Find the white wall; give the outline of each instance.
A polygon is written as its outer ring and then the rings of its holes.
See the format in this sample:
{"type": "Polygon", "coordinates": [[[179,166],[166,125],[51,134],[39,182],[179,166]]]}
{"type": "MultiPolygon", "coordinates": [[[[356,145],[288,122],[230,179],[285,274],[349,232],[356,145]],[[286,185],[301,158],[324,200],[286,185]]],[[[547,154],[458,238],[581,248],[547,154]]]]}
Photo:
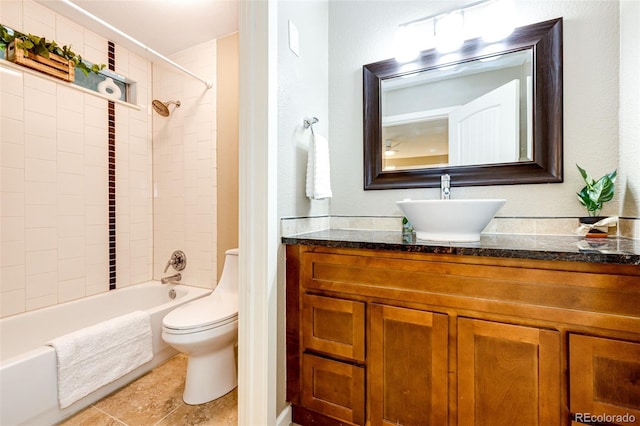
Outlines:
{"type": "MultiPolygon", "coordinates": [[[[1,157],[0,270],[0,317],[55,304],[109,290],[108,195],[108,100],[76,89],[71,84],[3,65],[0,72],[1,118],[1,157]]],[[[123,286],[151,279],[152,254],[151,155],[151,123],[147,107],[151,88],[151,67],[149,62],[116,45],[116,71],[138,82],[138,103],[143,107],[139,110],[116,104],[117,266],[117,284],[123,286]]],[[[30,0],[2,0],[0,22],[19,31],[41,35],[64,44],[72,44],[75,51],[94,63],[107,63],[107,40],[30,0]]]]}
{"type": "MultiPolygon", "coordinates": [[[[585,215],[574,194],[584,185],[575,167],[576,162],[595,176],[618,168],[619,153],[618,136],[619,21],[618,3],[613,1],[583,1],[515,0],[518,26],[563,16],[564,43],[564,183],[550,184],[456,188],[453,181],[453,198],[502,197],[508,200],[498,216],[543,217],[575,217],[585,215]]],[[[402,215],[394,201],[405,198],[438,198],[438,189],[364,191],[362,174],[362,65],[393,57],[393,35],[398,24],[454,7],[437,2],[391,1],[383,2],[337,1],[329,3],[329,100],[332,179],[341,184],[334,187],[334,197],[331,202],[331,215],[402,215]]],[[[603,213],[614,214],[618,212],[620,195],[607,204],[603,213]]],[[[622,140],[630,145],[632,141],[622,140]]]]}
{"type": "MultiPolygon", "coordinates": [[[[310,201],[305,195],[305,181],[307,154],[295,141],[295,132],[302,126],[304,118],[315,116],[320,120],[314,127],[315,131],[327,137],[330,126],[328,96],[329,91],[327,22],[328,16],[328,5],[326,1],[284,1],[278,3],[278,164],[278,217],[305,216],[319,216],[329,214],[330,200],[310,201]],[[288,23],[290,19],[299,30],[300,57],[296,56],[288,47],[288,23]]],[[[285,406],[285,377],[286,368],[285,345],[285,294],[284,253],[280,245],[278,276],[278,342],[277,403],[276,412],[280,413],[285,406]]],[[[342,184],[333,179],[332,186],[334,190],[342,184]]],[[[330,141],[331,146],[341,141],[330,141]]]]}
{"type": "Polygon", "coordinates": [[[203,83],[161,62],[153,63],[153,98],[166,102],[172,100],[181,102],[181,106],[169,105],[170,116],[165,118],[153,112],[154,222],[154,280],[176,273],[171,266],[166,274],[163,271],[174,250],[183,250],[187,258],[187,266],[182,272],[182,283],[211,289],[217,281],[217,244],[216,233],[217,211],[216,134],[216,40],[197,45],[171,56],[172,60],[212,83],[214,87],[207,89],[203,83]]]}
{"type": "MultiPolygon", "coordinates": [[[[305,178],[307,159],[307,152],[295,140],[294,134],[303,124],[303,118],[316,116],[319,120],[313,130],[327,137],[330,127],[330,119],[328,99],[329,87],[329,57],[327,35],[328,6],[326,1],[283,1],[278,3],[278,105],[279,123],[278,128],[279,140],[278,163],[279,176],[278,199],[281,216],[315,216],[328,214],[331,200],[309,200],[305,195],[305,178]],[[288,23],[289,19],[298,28],[299,34],[300,56],[296,56],[288,47],[288,23]]],[[[329,140],[332,147],[342,142],[329,140]]],[[[340,186],[340,182],[333,180],[333,188],[340,186]]]]}

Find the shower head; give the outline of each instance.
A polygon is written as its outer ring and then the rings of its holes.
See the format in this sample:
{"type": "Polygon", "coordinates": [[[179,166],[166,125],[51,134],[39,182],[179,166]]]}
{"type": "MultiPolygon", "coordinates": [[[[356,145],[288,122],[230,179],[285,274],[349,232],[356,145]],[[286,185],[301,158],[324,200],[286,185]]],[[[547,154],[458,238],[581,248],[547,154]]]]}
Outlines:
{"type": "Polygon", "coordinates": [[[170,101],[164,102],[157,100],[153,100],[152,103],[153,109],[160,115],[164,117],[169,117],[170,113],[168,106],[172,104],[176,104],[176,108],[180,107],[181,103],[180,101],[170,101]]]}

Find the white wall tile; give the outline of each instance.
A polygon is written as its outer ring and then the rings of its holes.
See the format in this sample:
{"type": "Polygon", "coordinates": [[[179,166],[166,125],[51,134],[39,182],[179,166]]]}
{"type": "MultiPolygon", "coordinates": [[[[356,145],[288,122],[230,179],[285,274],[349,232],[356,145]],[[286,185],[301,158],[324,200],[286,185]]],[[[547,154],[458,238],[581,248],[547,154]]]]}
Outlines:
{"type": "Polygon", "coordinates": [[[13,94],[9,93],[2,92],[0,95],[0,103],[3,105],[2,110],[2,117],[6,119],[17,120],[21,121],[24,120],[24,101],[22,96],[17,96],[13,94]],[[12,107],[7,107],[10,105],[12,107]]]}
{"type": "Polygon", "coordinates": [[[25,220],[23,216],[2,216],[0,224],[0,241],[6,242],[11,241],[25,241],[25,220]]]}
{"type": "Polygon", "coordinates": [[[56,16],[54,12],[38,3],[31,0],[25,0],[23,3],[23,17],[24,27],[21,32],[36,34],[51,39],[55,39],[55,22],[56,16]]]}
{"type": "Polygon", "coordinates": [[[0,217],[4,218],[14,216],[25,216],[25,194],[22,192],[12,192],[2,191],[0,194],[0,217]]]}
{"type": "Polygon", "coordinates": [[[25,181],[55,183],[57,180],[56,174],[57,170],[57,165],[55,161],[39,159],[40,158],[25,158],[25,181]]]}
{"type": "MultiPolygon", "coordinates": [[[[0,119],[0,141],[17,144],[23,144],[25,139],[24,134],[24,124],[22,120],[17,120],[9,118],[4,116],[4,109],[7,107],[3,107],[1,110],[3,113],[0,119]]],[[[14,105],[11,105],[12,108],[18,108],[14,105]]],[[[9,105],[11,104],[2,104],[5,105],[9,105]]]]}
{"type": "Polygon", "coordinates": [[[45,250],[54,250],[58,248],[58,236],[57,227],[51,227],[47,228],[27,228],[24,233],[25,237],[25,247],[28,253],[32,251],[45,250]]]}
{"type": "Polygon", "coordinates": [[[23,192],[25,187],[24,178],[24,168],[20,168],[2,167],[0,170],[0,190],[4,192],[21,193],[23,192]]]}
{"type": "Polygon", "coordinates": [[[22,13],[23,8],[22,5],[22,1],[18,0],[3,0],[0,9],[0,20],[3,24],[12,28],[20,28],[22,25],[23,14],[22,13]]]}
{"type": "Polygon", "coordinates": [[[48,294],[37,297],[29,298],[27,295],[26,306],[26,310],[28,311],[54,305],[57,303],[57,293],[51,293],[53,294],[48,294]]]}
{"type": "Polygon", "coordinates": [[[38,113],[31,111],[25,111],[24,115],[25,127],[25,135],[32,135],[41,136],[47,138],[54,138],[56,134],[56,118],[45,114],[38,113]]]}
{"type": "Polygon", "coordinates": [[[26,277],[25,274],[25,268],[24,264],[19,264],[21,265],[5,266],[0,267],[0,292],[5,292],[17,290],[24,289],[26,285],[25,282],[26,277]]]}
{"type": "MultiPolygon", "coordinates": [[[[96,244],[108,244],[108,236],[106,232],[105,233],[106,228],[101,224],[90,224],[86,223],[84,231],[87,245],[96,244]]],[[[86,214],[85,217],[85,223],[86,221],[86,214]]]]}
{"type": "MultiPolygon", "coordinates": [[[[2,278],[0,316],[46,306],[108,290],[109,274],[108,251],[108,102],[102,98],[86,94],[67,85],[32,73],[3,72],[0,77],[0,172],[0,227],[2,278]]],[[[118,286],[150,280],[153,250],[151,109],[148,105],[151,98],[151,66],[149,61],[116,45],[116,60],[120,72],[137,81],[138,98],[142,106],[140,111],[120,105],[116,106],[117,163],[116,167],[118,286]]],[[[107,39],[52,12],[32,0],[1,0],[0,21],[8,25],[8,20],[20,20],[20,29],[54,38],[62,44],[72,44],[73,50],[92,62],[107,63],[107,39]],[[23,17],[23,7],[31,17],[23,17]]]]}
{"type": "Polygon", "coordinates": [[[57,204],[56,183],[32,181],[27,181],[25,184],[25,203],[29,205],[41,205],[54,206],[57,204]]]}
{"type": "Polygon", "coordinates": [[[82,271],[84,271],[84,248],[85,244],[84,237],[62,237],[57,240],[58,248],[58,258],[63,259],[82,258],[82,271]]]}
{"type": "MultiPolygon", "coordinates": [[[[47,273],[56,273],[58,263],[57,250],[28,251],[26,253],[27,283],[29,287],[30,277],[34,275],[39,275],[47,273]]],[[[46,285],[54,288],[57,280],[55,276],[51,283],[46,285]]]]}
{"type": "Polygon", "coordinates": [[[58,291],[58,303],[62,303],[64,302],[81,298],[85,296],[85,287],[86,285],[84,276],[75,279],[65,280],[61,280],[59,284],[58,291]]]}
{"type": "Polygon", "coordinates": [[[25,228],[34,228],[55,227],[57,224],[57,220],[56,216],[52,214],[52,207],[45,205],[25,205],[25,228]]]}
{"type": "Polygon", "coordinates": [[[9,291],[0,293],[0,313],[3,317],[20,313],[26,311],[25,294],[25,289],[19,289],[17,290],[9,291]]]}
{"type": "MultiPolygon", "coordinates": [[[[72,194],[57,194],[57,214],[59,218],[63,218],[67,216],[77,216],[82,215],[84,218],[85,202],[85,198],[83,192],[72,194]]],[[[84,223],[84,219],[80,222],[84,223]]],[[[60,227],[60,220],[59,222],[58,221],[60,227]]]]}
{"type": "Polygon", "coordinates": [[[89,30],[85,30],[84,39],[84,51],[86,60],[92,63],[108,63],[108,40],[105,38],[89,30]]]}
{"type": "Polygon", "coordinates": [[[73,195],[85,193],[85,184],[86,186],[85,177],[82,175],[66,173],[58,173],[57,177],[58,181],[57,192],[59,195],[64,194],[69,194],[73,195]]]}
{"type": "Polygon", "coordinates": [[[78,257],[76,258],[60,259],[58,262],[58,280],[60,283],[71,280],[79,280],[81,279],[84,284],[85,270],[84,257],[78,257]]]}
{"type": "Polygon", "coordinates": [[[24,240],[17,240],[13,241],[0,241],[0,264],[4,267],[20,265],[25,265],[25,244],[24,240]]]}
{"type": "Polygon", "coordinates": [[[3,68],[0,72],[0,92],[9,94],[20,97],[24,97],[23,84],[24,73],[16,70],[3,68]]]}
{"type": "MultiPolygon", "coordinates": [[[[108,126],[99,124],[98,122],[98,126],[92,125],[88,125],[85,120],[84,136],[85,134],[84,141],[85,146],[94,146],[103,147],[107,144],[108,138],[108,126]]],[[[105,110],[105,117],[107,116],[105,110]]],[[[106,123],[106,117],[104,122],[106,123]]]]}
{"type": "Polygon", "coordinates": [[[50,94],[55,94],[57,89],[57,84],[53,81],[48,79],[44,79],[37,75],[33,74],[24,74],[24,84],[25,88],[30,88],[35,89],[42,92],[50,94]]]}
{"type": "Polygon", "coordinates": [[[64,152],[60,151],[62,152],[58,152],[57,159],[58,168],[61,172],[73,174],[84,175],[85,171],[84,156],[85,155],[76,153],[64,152]]]}
{"type": "Polygon", "coordinates": [[[75,215],[66,215],[58,216],[58,234],[60,238],[69,237],[84,237],[85,233],[85,223],[84,208],[80,211],[81,215],[73,216],[75,215]]]}
{"type": "Polygon", "coordinates": [[[84,133],[79,133],[71,132],[67,130],[57,129],[57,150],[60,152],[69,152],[81,154],[85,153],[84,142],[84,133]]]}
{"type": "Polygon", "coordinates": [[[77,54],[84,57],[84,31],[83,27],[73,22],[66,18],[56,14],[56,40],[59,44],[69,46],[77,54]]]}
{"type": "Polygon", "coordinates": [[[0,147],[0,166],[4,167],[17,168],[24,168],[24,147],[22,144],[5,142],[1,142],[0,147]]]}
{"type": "Polygon", "coordinates": [[[51,94],[35,88],[25,87],[24,92],[24,106],[25,110],[34,112],[53,117],[56,117],[57,111],[57,100],[55,94],[51,94]]]}
{"type": "Polygon", "coordinates": [[[25,134],[24,138],[25,140],[25,157],[31,158],[35,158],[43,160],[52,161],[56,158],[56,142],[55,135],[51,136],[45,135],[25,134]]]}
{"type": "MultiPolygon", "coordinates": [[[[58,129],[68,131],[74,133],[82,133],[84,129],[84,115],[80,112],[66,110],[59,114],[57,119],[58,123],[58,129]]],[[[101,118],[105,122],[107,118],[106,114],[101,118]]]]}

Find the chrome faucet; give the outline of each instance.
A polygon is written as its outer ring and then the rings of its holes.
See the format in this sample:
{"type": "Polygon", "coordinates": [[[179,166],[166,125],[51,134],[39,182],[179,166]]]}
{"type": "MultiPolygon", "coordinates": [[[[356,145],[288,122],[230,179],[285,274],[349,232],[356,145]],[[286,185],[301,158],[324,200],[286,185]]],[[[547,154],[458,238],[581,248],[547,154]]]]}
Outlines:
{"type": "MultiPolygon", "coordinates": [[[[164,269],[164,273],[168,273],[167,272],[170,266],[177,271],[181,271],[185,269],[186,265],[186,256],[184,252],[180,250],[175,250],[172,254],[164,269]]],[[[176,283],[180,281],[182,277],[180,272],[176,273],[176,274],[162,278],[161,279],[162,284],[172,283],[176,283]]]]}
{"type": "Polygon", "coordinates": [[[180,281],[182,277],[180,273],[176,273],[176,274],[162,278],[161,279],[161,283],[164,284],[172,283],[176,283],[180,281]]]}
{"type": "Polygon", "coordinates": [[[450,186],[450,176],[447,174],[445,174],[441,176],[441,199],[444,200],[449,200],[450,198],[451,191],[450,186]]]}

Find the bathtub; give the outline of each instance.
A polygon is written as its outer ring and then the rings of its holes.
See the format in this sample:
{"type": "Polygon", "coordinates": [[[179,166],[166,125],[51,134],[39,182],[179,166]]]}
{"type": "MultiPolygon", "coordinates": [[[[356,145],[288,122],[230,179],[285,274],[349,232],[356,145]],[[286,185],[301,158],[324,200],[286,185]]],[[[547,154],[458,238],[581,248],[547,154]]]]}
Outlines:
{"type": "Polygon", "coordinates": [[[177,353],[173,348],[164,343],[161,337],[162,320],[165,315],[179,305],[209,294],[212,290],[182,285],[162,284],[154,280],[49,307],[0,319],[0,426],[10,426],[24,424],[53,424],[88,406],[147,372],[177,353]],[[54,338],[136,310],[145,310],[150,313],[153,338],[154,359],[117,380],[99,389],[63,410],[59,408],[57,393],[57,379],[56,356],[54,349],[44,344],[54,338]],[[176,297],[172,300],[169,294],[171,289],[176,291],[176,297]]]}

